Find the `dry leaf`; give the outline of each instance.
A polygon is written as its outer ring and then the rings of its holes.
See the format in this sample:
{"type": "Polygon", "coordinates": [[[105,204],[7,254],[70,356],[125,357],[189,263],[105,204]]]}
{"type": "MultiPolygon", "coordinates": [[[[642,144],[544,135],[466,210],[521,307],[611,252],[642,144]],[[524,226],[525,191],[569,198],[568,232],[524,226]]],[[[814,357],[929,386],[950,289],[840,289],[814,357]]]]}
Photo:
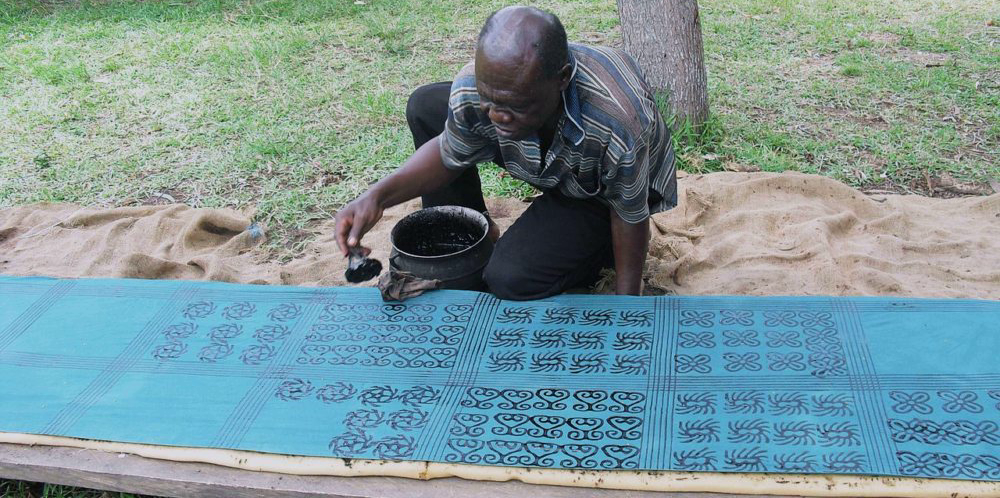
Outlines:
{"type": "Polygon", "coordinates": [[[756,165],[750,164],[745,164],[740,162],[734,161],[725,161],[722,165],[723,169],[727,171],[738,172],[757,172],[761,171],[760,167],[756,165]]]}

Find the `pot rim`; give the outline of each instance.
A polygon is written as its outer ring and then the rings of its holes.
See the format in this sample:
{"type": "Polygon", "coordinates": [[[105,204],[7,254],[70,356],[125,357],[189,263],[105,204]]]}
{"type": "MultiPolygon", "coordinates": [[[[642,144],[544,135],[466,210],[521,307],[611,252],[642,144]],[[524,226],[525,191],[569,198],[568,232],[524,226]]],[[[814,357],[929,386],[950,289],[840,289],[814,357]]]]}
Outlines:
{"type": "Polygon", "coordinates": [[[478,247],[489,236],[489,222],[485,215],[480,212],[468,207],[449,205],[443,206],[435,206],[424,208],[409,214],[400,219],[393,228],[390,233],[390,245],[394,251],[405,256],[422,260],[437,260],[454,256],[470,251],[478,247]],[[473,243],[464,249],[455,252],[442,255],[432,256],[417,255],[402,250],[398,248],[395,242],[398,228],[405,220],[425,211],[431,211],[448,213],[457,211],[464,214],[469,215],[485,227],[483,235],[473,243]]]}

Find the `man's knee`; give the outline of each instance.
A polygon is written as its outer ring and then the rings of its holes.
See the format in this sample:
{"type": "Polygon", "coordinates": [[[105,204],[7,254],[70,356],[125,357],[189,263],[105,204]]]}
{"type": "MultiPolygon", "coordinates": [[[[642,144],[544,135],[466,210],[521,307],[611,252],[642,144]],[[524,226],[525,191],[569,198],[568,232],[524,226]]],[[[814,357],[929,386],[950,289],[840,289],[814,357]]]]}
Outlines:
{"type": "Polygon", "coordinates": [[[501,299],[519,301],[543,298],[556,293],[550,292],[551,286],[546,286],[528,274],[524,266],[508,259],[493,257],[483,271],[483,279],[492,294],[501,299]]]}
{"type": "Polygon", "coordinates": [[[429,115],[438,114],[441,112],[433,108],[436,100],[432,97],[436,95],[436,84],[428,84],[419,87],[413,91],[408,100],[406,108],[406,119],[411,129],[427,117],[429,115]]]}

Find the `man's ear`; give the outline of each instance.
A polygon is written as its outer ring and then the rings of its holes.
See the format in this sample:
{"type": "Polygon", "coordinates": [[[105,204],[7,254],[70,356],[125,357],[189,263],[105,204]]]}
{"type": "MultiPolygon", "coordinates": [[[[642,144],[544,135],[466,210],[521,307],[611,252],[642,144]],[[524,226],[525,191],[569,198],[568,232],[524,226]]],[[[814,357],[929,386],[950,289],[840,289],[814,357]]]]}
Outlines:
{"type": "Polygon", "coordinates": [[[568,86],[570,82],[572,75],[572,66],[570,63],[566,63],[559,71],[560,91],[564,91],[568,86]]]}

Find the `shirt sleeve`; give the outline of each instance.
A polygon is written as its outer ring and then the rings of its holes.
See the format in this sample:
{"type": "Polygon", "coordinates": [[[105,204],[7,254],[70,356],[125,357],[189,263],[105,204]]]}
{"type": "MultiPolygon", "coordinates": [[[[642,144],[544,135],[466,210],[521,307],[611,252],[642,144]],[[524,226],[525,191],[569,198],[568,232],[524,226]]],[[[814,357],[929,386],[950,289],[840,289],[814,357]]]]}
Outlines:
{"type": "Polygon", "coordinates": [[[604,199],[625,222],[633,224],[645,221],[650,215],[648,200],[649,196],[651,161],[648,137],[645,133],[632,146],[616,157],[610,154],[606,156],[605,173],[602,177],[604,188],[601,193],[604,199]]]}
{"type": "Polygon", "coordinates": [[[449,110],[445,128],[439,138],[442,161],[447,169],[462,170],[480,163],[492,160],[498,149],[497,141],[487,136],[481,111],[479,111],[479,98],[475,88],[474,76],[461,76],[453,82],[449,102],[449,110]]]}

